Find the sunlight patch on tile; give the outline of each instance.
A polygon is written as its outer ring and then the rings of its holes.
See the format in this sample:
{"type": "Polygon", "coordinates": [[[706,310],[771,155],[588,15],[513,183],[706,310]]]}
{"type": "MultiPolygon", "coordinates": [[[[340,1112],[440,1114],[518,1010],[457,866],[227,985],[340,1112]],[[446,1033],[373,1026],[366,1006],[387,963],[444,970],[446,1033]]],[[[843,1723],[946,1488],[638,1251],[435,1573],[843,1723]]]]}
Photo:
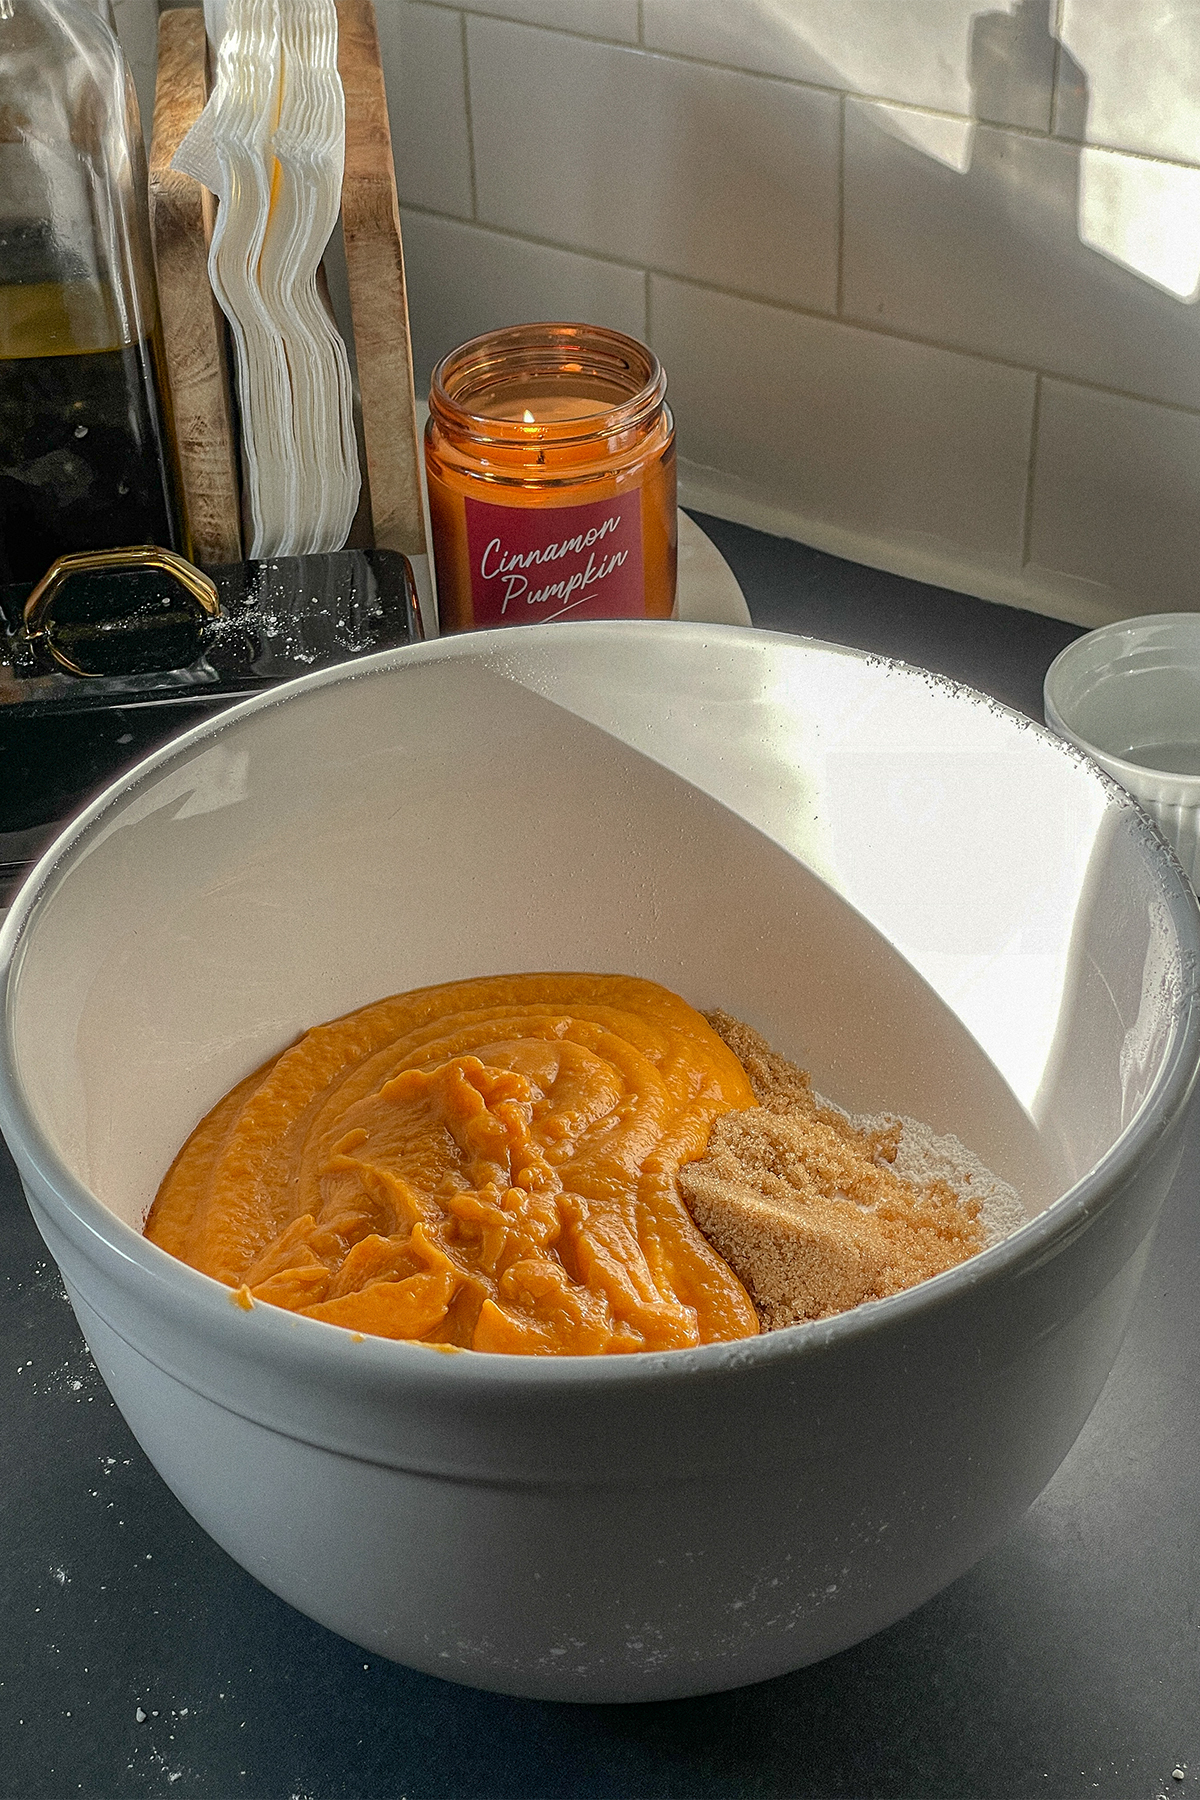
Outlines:
{"type": "Polygon", "coordinates": [[[891,135],[958,173],[965,174],[971,166],[975,129],[975,120],[925,114],[900,108],[879,106],[874,109],[874,115],[879,124],[891,135]]]}
{"type": "Polygon", "coordinates": [[[1085,148],[1081,153],[1079,191],[1079,234],[1082,242],[1184,302],[1194,303],[1200,290],[1200,170],[1150,162],[1095,148],[1085,148]]]}
{"type": "Polygon", "coordinates": [[[1056,131],[1097,144],[1195,163],[1200,161],[1200,10],[1177,0],[1063,0],[1061,30],[1064,69],[1060,71],[1056,131]]]}

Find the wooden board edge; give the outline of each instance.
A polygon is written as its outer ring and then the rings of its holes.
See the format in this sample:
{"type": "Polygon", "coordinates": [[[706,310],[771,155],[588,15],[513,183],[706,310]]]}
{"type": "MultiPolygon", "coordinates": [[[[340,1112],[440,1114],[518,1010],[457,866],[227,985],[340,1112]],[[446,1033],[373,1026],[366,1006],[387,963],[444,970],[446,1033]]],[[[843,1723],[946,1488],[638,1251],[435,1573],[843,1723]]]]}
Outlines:
{"type": "Polygon", "coordinates": [[[207,99],[207,49],[203,13],[198,7],[171,8],[160,15],[157,83],[149,161],[149,206],[162,335],[182,493],[194,558],[203,563],[227,563],[241,560],[240,500],[225,322],[212,294],[206,263],[215,209],[211,194],[190,177],[171,168],[171,159],[207,99]]]}
{"type": "Polygon", "coordinates": [[[376,546],[419,556],[426,552],[409,319],[397,187],[373,0],[338,0],[338,64],[346,99],[346,146],[342,201],[342,225],[362,410],[370,498],[376,546]]]}

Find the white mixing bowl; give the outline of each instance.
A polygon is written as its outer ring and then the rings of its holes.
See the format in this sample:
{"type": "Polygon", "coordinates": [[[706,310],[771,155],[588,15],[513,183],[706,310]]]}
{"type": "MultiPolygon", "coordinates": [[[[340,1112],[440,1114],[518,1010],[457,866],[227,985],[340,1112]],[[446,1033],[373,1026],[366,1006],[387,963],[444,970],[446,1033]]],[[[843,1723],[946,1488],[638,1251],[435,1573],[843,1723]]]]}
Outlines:
{"type": "Polygon", "coordinates": [[[1178,870],[1130,800],[1071,748],[975,694],[847,650],[732,628],[639,623],[543,627],[445,640],[312,677],[208,722],[122,779],[62,836],[15,903],[0,939],[6,979],[0,1121],[97,1363],[149,1457],[194,1516],[249,1571],[296,1606],[371,1650],[461,1681],[521,1694],[570,1699],[653,1699],[730,1687],[818,1660],[898,1618],[968,1567],[1030,1504],[1074,1440],[1112,1365],[1179,1149],[1179,1125],[1200,1056],[1197,908],[1178,870]],[[137,1228],[176,1147],[223,1091],[308,1025],[394,990],[479,973],[558,968],[632,971],[749,1019],[852,1109],[895,1108],[957,1133],[1024,1193],[1030,1221],[1005,1243],[916,1289],[815,1325],[691,1351],[592,1359],[453,1354],[356,1335],[261,1304],[243,1312],[225,1289],[144,1241],[137,1228]]]}

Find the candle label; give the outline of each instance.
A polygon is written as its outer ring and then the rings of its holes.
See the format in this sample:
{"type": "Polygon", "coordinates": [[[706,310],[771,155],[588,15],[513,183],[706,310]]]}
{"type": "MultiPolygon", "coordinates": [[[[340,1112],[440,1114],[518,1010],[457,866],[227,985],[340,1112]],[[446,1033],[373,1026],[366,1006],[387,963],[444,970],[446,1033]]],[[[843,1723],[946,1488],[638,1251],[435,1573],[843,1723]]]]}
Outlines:
{"type": "Polygon", "coordinates": [[[617,497],[564,508],[508,507],[466,498],[465,503],[474,623],[478,627],[547,622],[564,618],[622,618],[646,616],[640,489],[635,488],[617,497]]]}

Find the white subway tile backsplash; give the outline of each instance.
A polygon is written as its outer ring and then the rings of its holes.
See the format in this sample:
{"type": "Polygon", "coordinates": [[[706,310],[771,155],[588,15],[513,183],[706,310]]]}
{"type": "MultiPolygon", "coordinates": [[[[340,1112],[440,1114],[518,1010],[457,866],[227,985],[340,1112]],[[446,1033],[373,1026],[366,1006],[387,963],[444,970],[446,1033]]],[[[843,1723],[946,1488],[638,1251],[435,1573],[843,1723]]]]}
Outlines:
{"type": "Polygon", "coordinates": [[[907,545],[924,558],[940,547],[946,561],[974,560],[991,571],[1014,575],[1020,570],[1035,377],[954,353],[707,291],[665,278],[651,279],[651,339],[667,369],[681,456],[732,476],[799,521],[813,520],[863,540],[907,545]]]}
{"type": "Polygon", "coordinates": [[[643,340],[646,335],[645,280],[641,272],[567,251],[529,243],[474,226],[406,211],[402,217],[415,368],[419,390],[426,388],[433,364],[456,346],[479,333],[505,325],[542,319],[577,320],[609,326],[643,340]]]}
{"type": "Polygon", "coordinates": [[[872,325],[1155,399],[1200,407],[1200,313],[1183,290],[1200,268],[1200,186],[1194,173],[1078,149],[1075,145],[976,125],[956,144],[957,162],[940,142],[922,143],[923,115],[855,100],[846,107],[843,312],[872,325]]]}
{"type": "Polygon", "coordinates": [[[470,10],[486,15],[634,44],[638,42],[638,0],[467,0],[470,10]]]}
{"type": "Polygon", "coordinates": [[[977,0],[798,0],[643,0],[645,43],[649,47],[839,89],[1042,130],[1049,130],[1055,46],[1049,30],[1049,4],[1021,4],[1015,12],[982,10],[977,0]]]}
{"type": "Polygon", "coordinates": [[[472,216],[472,184],[461,21],[457,12],[409,0],[385,0],[376,10],[383,66],[388,95],[398,189],[402,201],[465,217],[472,216]]]}
{"type": "Polygon", "coordinates": [[[780,301],[832,312],[836,304],[840,104],[835,97],[789,84],[473,16],[468,31],[478,218],[510,231],[780,301]]]}
{"type": "Polygon", "coordinates": [[[1140,401],[1045,379],[1040,400],[1030,555],[1033,564],[1094,585],[1094,623],[1143,611],[1198,609],[1200,602],[1196,571],[1200,565],[1200,418],[1140,401]]]}
{"type": "Polygon", "coordinates": [[[1061,49],[1055,129],[1064,135],[1142,153],[1200,164],[1200,10],[1173,0],[1062,0],[1061,49]]]}

